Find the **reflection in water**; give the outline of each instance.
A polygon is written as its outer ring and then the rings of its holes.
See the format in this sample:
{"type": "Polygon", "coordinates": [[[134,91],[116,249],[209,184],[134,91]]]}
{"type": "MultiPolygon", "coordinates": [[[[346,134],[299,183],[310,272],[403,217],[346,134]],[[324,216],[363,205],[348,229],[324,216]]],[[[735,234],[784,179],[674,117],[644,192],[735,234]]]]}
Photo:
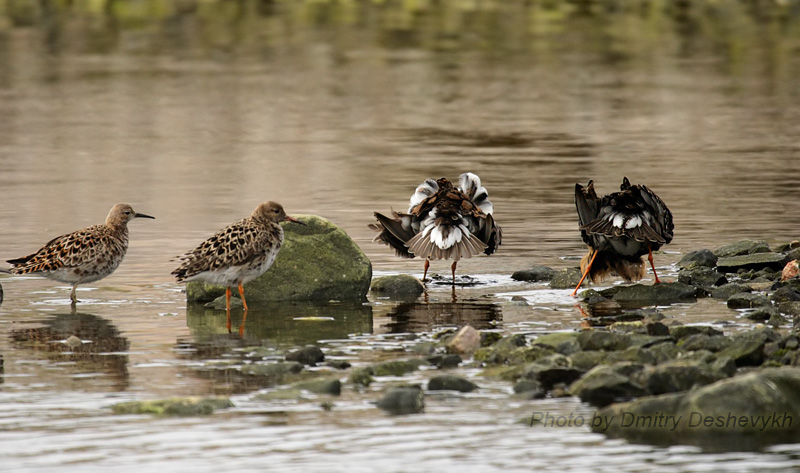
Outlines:
{"type": "Polygon", "coordinates": [[[390,333],[410,333],[429,332],[443,326],[457,326],[470,325],[478,330],[483,329],[494,328],[493,323],[502,321],[502,315],[499,305],[491,303],[462,302],[458,303],[418,302],[407,302],[398,304],[387,316],[393,320],[386,325],[390,333]]]}
{"type": "Polygon", "coordinates": [[[88,313],[73,312],[68,314],[59,314],[51,319],[43,320],[44,327],[29,328],[10,331],[10,337],[17,349],[26,349],[44,353],[49,360],[60,365],[65,371],[76,374],[105,373],[112,382],[111,387],[112,391],[123,391],[129,386],[128,356],[120,354],[129,350],[129,342],[112,323],[105,319],[88,313]]]}
{"type": "MultiPolygon", "coordinates": [[[[353,333],[372,333],[372,307],[359,302],[344,303],[282,302],[266,302],[251,305],[248,314],[242,343],[259,345],[266,342],[280,346],[290,346],[311,344],[323,339],[342,339],[353,333]]],[[[227,333],[225,311],[205,308],[202,304],[187,304],[187,323],[197,343],[209,343],[214,344],[216,340],[222,340],[226,345],[233,336],[227,333]]],[[[241,310],[233,309],[231,315],[233,325],[239,325],[243,314],[241,310]]]]}
{"type": "MultiPolygon", "coordinates": [[[[243,393],[283,382],[295,373],[273,370],[275,364],[284,361],[286,348],[315,344],[320,340],[336,340],[347,339],[350,334],[372,334],[372,307],[358,302],[345,303],[273,302],[253,304],[247,316],[247,323],[244,337],[227,333],[225,311],[208,309],[199,304],[190,304],[187,308],[187,321],[194,340],[177,340],[176,350],[182,357],[203,362],[201,366],[194,366],[191,371],[193,375],[215,381],[214,390],[219,393],[243,393]],[[243,369],[243,364],[248,365],[252,370],[243,369]],[[268,366],[259,365],[266,361],[268,366]]],[[[233,323],[237,324],[242,315],[242,311],[233,310],[233,323]]]]}

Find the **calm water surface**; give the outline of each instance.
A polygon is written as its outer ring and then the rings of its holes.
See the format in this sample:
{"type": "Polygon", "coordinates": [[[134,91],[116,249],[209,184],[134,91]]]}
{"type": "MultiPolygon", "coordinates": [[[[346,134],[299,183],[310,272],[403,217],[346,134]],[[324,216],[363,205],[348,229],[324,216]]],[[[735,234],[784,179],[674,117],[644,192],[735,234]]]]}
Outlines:
{"type": "MultiPolygon", "coordinates": [[[[675,240],[655,259],[669,280],[676,276],[675,262],[686,252],[751,237],[778,244],[800,237],[796,208],[800,198],[800,137],[798,20],[790,10],[751,11],[735,3],[677,11],[656,2],[635,11],[580,11],[523,2],[407,6],[316,2],[276,3],[176,2],[177,8],[155,0],[112,9],[35,10],[0,21],[0,259],[25,255],[54,236],[102,221],[114,202],[126,202],[157,220],[132,222],[130,252],[116,274],[79,290],[79,310],[69,312],[69,287],[40,278],[2,277],[6,299],[0,307],[0,348],[6,372],[0,378],[0,462],[3,471],[379,471],[524,471],[548,467],[566,471],[711,471],[786,470],[800,467],[798,445],[777,446],[760,453],[704,453],[689,447],[656,448],[609,440],[584,428],[534,429],[518,422],[534,410],[591,416],[591,409],[570,398],[526,402],[509,397],[511,385],[479,377],[479,370],[464,370],[482,389],[466,395],[429,394],[424,415],[389,418],[371,404],[392,379],[380,379],[366,392],[344,391],[329,413],[320,409],[321,398],[299,403],[257,400],[256,394],[274,387],[252,383],[235,373],[253,346],[285,348],[317,342],[332,358],[359,364],[411,356],[409,331],[425,339],[439,329],[468,323],[483,329],[534,334],[580,327],[581,316],[566,292],[511,281],[509,273],[533,265],[574,266],[583,252],[572,197],[575,183],[594,179],[599,192],[616,190],[623,176],[648,185],[666,201],[675,215],[675,240]],[[169,276],[176,256],[267,199],[281,202],[290,214],[318,214],[342,226],[371,258],[376,275],[402,272],[421,276],[422,261],[397,259],[384,247],[371,242],[371,212],[405,208],[414,187],[427,177],[456,177],[467,170],[478,174],[490,192],[505,239],[497,255],[460,262],[459,273],[475,275],[480,285],[455,291],[432,284],[425,299],[408,304],[372,299],[366,304],[278,304],[251,309],[244,341],[224,333],[224,313],[186,307],[183,291],[169,276]],[[111,415],[108,405],[127,400],[214,394],[231,395],[236,407],[207,418],[173,419],[111,415]],[[84,342],[73,350],[63,342],[73,334],[84,342]],[[235,369],[203,370],[210,360],[235,369]],[[514,295],[523,297],[529,305],[509,303],[514,295]]],[[[663,308],[666,315],[690,322],[725,322],[726,331],[749,327],[749,321],[714,300],[663,308]]],[[[401,380],[424,383],[433,373],[424,369],[401,380]]],[[[449,264],[433,263],[434,272],[448,273],[449,264]]]]}

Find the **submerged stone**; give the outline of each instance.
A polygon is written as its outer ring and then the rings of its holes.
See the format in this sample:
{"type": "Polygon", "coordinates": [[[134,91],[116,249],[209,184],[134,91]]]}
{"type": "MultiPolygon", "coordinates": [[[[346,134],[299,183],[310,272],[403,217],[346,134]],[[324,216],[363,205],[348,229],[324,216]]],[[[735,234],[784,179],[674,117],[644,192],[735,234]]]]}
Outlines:
{"type": "Polygon", "coordinates": [[[683,256],[678,263],[679,268],[704,267],[714,268],[717,262],[717,257],[714,253],[707,249],[702,249],[700,250],[690,252],[683,256]]]}
{"type": "Polygon", "coordinates": [[[552,279],[555,273],[555,272],[551,267],[537,265],[529,269],[516,271],[511,276],[512,279],[520,281],[536,282],[541,281],[548,281],[552,279]]]}
{"type": "Polygon", "coordinates": [[[347,381],[357,386],[368,387],[374,380],[373,376],[374,372],[370,367],[359,367],[361,368],[356,368],[351,371],[347,381]]]}
{"type": "Polygon", "coordinates": [[[233,407],[233,403],[227,398],[215,398],[173,398],[162,400],[125,402],[112,405],[112,412],[116,414],[151,414],[161,416],[186,416],[209,415],[218,409],[223,409],[233,407]]]}
{"type": "Polygon", "coordinates": [[[460,355],[454,354],[448,354],[444,355],[434,355],[427,358],[427,361],[432,365],[437,367],[441,369],[454,368],[461,364],[463,360],[460,355]]]}
{"type": "MultiPolygon", "coordinates": [[[[289,223],[283,224],[285,239],[272,267],[264,274],[245,286],[245,296],[249,302],[292,300],[342,300],[363,299],[370,286],[372,269],[370,261],[354,241],[340,228],[328,220],[317,216],[298,216],[305,225],[289,223]]],[[[200,282],[189,282],[187,286],[187,302],[204,302],[212,300],[224,293],[224,288],[200,282]]]]}
{"type": "Polygon", "coordinates": [[[424,409],[424,393],[419,386],[397,386],[389,389],[377,403],[377,406],[393,415],[403,415],[421,413],[424,409]]]}
{"type": "Polygon", "coordinates": [[[424,292],[424,285],[415,277],[405,274],[396,275],[378,277],[372,280],[370,291],[380,296],[386,296],[394,298],[415,298],[424,292]]]}
{"type": "Polygon", "coordinates": [[[428,383],[428,391],[443,390],[447,390],[463,392],[470,392],[478,388],[476,384],[462,377],[450,375],[444,375],[440,376],[436,376],[430,379],[428,383]]]}

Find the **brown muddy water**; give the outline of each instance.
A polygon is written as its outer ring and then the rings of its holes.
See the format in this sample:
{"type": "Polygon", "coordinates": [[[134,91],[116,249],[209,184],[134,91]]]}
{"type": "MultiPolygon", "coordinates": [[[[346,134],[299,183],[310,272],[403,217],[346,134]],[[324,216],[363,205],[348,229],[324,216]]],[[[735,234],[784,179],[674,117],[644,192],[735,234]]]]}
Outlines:
{"type": "MultiPolygon", "coordinates": [[[[323,398],[301,403],[257,400],[256,395],[271,387],[249,385],[239,378],[206,376],[199,366],[241,360],[245,347],[264,345],[283,349],[313,343],[353,365],[409,356],[410,332],[425,340],[440,329],[471,323],[478,328],[530,334],[580,328],[581,316],[567,292],[511,281],[510,272],[537,264],[561,268],[574,265],[583,252],[572,197],[574,183],[594,179],[600,192],[615,191],[623,176],[648,185],[664,199],[675,215],[675,240],[655,258],[667,281],[676,278],[675,262],[686,252],[751,237],[778,244],[800,237],[797,204],[800,200],[799,19],[796,2],[680,2],[631,2],[630,11],[616,3],[480,2],[242,2],[133,0],[129,2],[78,2],[0,3],[0,259],[23,256],[56,235],[101,222],[114,202],[126,202],[157,219],[130,223],[131,244],[123,265],[108,279],[80,288],[77,312],[69,311],[69,287],[40,278],[0,276],[6,298],[0,307],[0,347],[5,369],[0,378],[0,469],[5,472],[110,471],[532,471],[714,471],[785,470],[800,468],[800,445],[779,445],[760,452],[706,453],[691,447],[660,448],[607,439],[584,426],[533,429],[517,421],[536,411],[591,417],[592,409],[571,398],[524,401],[512,398],[510,384],[481,378],[477,368],[460,369],[482,388],[471,395],[428,394],[425,414],[390,418],[371,404],[394,378],[380,379],[362,394],[345,388],[329,412],[319,408],[323,398]],[[409,273],[421,277],[422,261],[401,261],[370,239],[371,212],[404,208],[415,186],[427,177],[456,177],[467,170],[479,174],[490,193],[505,239],[497,255],[460,262],[459,273],[476,276],[479,286],[455,290],[433,284],[418,302],[400,303],[370,297],[367,303],[274,304],[251,309],[244,341],[224,332],[224,313],[186,307],[183,289],[170,278],[171,259],[266,199],[280,201],[290,214],[318,214],[342,226],[371,258],[375,274],[409,273]],[[214,394],[230,395],[236,407],[209,417],[168,419],[112,415],[108,406],[120,401],[214,394]],[[84,342],[73,352],[65,342],[73,334],[84,342]]],[[[752,324],[719,302],[663,307],[666,316],[737,330],[752,324]]],[[[433,373],[423,369],[401,380],[424,383],[433,373]]],[[[447,274],[449,264],[433,263],[432,271],[447,274]]]]}

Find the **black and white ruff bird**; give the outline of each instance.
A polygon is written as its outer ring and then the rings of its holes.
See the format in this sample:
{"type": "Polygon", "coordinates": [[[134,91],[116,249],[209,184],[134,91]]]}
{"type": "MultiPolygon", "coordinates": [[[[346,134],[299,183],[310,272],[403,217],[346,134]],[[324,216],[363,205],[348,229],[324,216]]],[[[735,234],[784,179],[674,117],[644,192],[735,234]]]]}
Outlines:
{"type": "Polygon", "coordinates": [[[478,176],[472,173],[464,173],[459,178],[459,184],[457,188],[445,178],[434,180],[429,178],[419,185],[411,197],[407,213],[393,212],[391,217],[375,212],[378,223],[370,224],[370,228],[378,232],[373,241],[381,242],[393,248],[398,256],[409,258],[417,256],[425,258],[423,280],[425,282],[431,259],[449,259],[453,261],[451,268],[454,284],[456,267],[459,260],[484,253],[491,256],[501,244],[502,231],[493,218],[493,206],[478,176]]]}
{"type": "Polygon", "coordinates": [[[579,227],[583,241],[589,246],[589,251],[581,260],[582,277],[572,295],[576,294],[587,275],[595,282],[614,272],[629,282],[640,280],[645,276],[646,270],[642,256],[646,254],[653,270],[656,284],[660,282],[654,267],[652,253],[672,240],[674,226],[671,212],[660,198],[644,185],[631,185],[626,176],[620,187],[620,191],[598,198],[591,179],[586,187],[576,183],[575,192],[575,201],[579,219],[579,227]]]}

